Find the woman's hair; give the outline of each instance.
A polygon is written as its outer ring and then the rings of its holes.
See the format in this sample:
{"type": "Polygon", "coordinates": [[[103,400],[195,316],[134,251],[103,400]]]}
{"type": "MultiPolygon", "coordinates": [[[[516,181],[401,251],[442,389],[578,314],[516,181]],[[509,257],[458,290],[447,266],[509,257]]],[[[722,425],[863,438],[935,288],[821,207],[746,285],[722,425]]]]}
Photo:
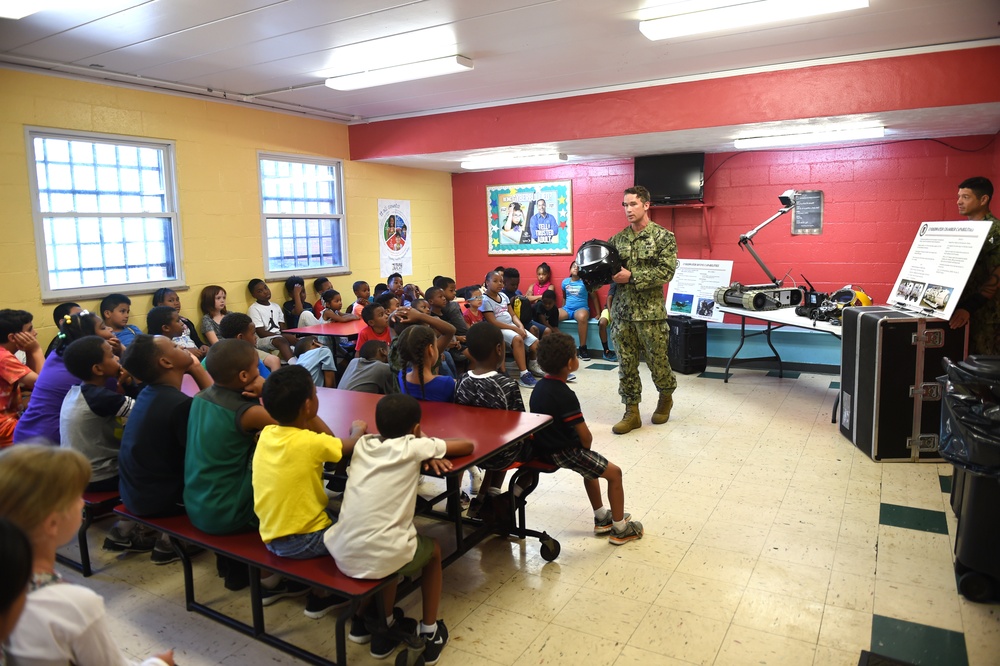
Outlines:
{"type": "Polygon", "coordinates": [[[29,535],[51,514],[65,509],[81,497],[91,477],[91,464],[84,455],[75,450],[38,444],[21,444],[0,451],[0,518],[7,518],[29,535]]]}
{"type": "Polygon", "coordinates": [[[96,335],[97,327],[102,320],[95,315],[84,310],[76,314],[63,316],[59,323],[59,332],[57,336],[58,342],[54,352],[62,357],[67,346],[74,341],[87,336],[96,335]]]}
{"type": "MultiPolygon", "coordinates": [[[[0,615],[7,613],[20,595],[24,593],[32,573],[32,551],[29,539],[21,528],[8,519],[0,518],[0,571],[4,572],[0,579],[0,615]]],[[[0,641],[4,640],[6,636],[0,636],[0,641]]]]}
{"type": "MultiPolygon", "coordinates": [[[[202,313],[206,315],[211,315],[215,308],[215,297],[221,292],[225,293],[226,290],[217,285],[210,285],[203,288],[201,292],[199,302],[202,313]]],[[[223,308],[220,314],[224,315],[228,314],[227,308],[223,308]]]]}
{"type": "Polygon", "coordinates": [[[164,287],[156,290],[153,294],[152,299],[152,306],[154,307],[164,305],[165,300],[168,294],[175,293],[172,289],[164,287]]]}
{"type": "Polygon", "coordinates": [[[428,347],[436,343],[436,337],[433,331],[428,325],[412,325],[404,329],[397,339],[396,348],[402,371],[405,373],[407,365],[412,366],[418,377],[421,390],[421,397],[425,397],[423,374],[426,351],[428,347]]]}

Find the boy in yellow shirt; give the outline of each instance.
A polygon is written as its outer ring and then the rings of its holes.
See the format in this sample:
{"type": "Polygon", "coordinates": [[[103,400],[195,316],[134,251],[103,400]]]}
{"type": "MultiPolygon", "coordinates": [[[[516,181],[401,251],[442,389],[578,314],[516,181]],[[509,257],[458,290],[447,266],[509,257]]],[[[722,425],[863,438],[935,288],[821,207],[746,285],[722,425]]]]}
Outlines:
{"type": "MultiPolygon", "coordinates": [[[[265,427],[261,432],[252,461],[252,480],[255,512],[259,520],[259,530],[266,547],[278,556],[302,559],[329,556],[322,535],[334,523],[328,511],[322,476],[325,462],[336,463],[350,454],[358,438],[366,432],[366,422],[354,420],[349,437],[338,439],[318,415],[318,396],[312,377],[305,368],[290,364],[272,373],[265,382],[262,393],[264,407],[279,424],[265,427]]],[[[342,600],[332,595],[322,596],[319,590],[312,590],[307,601],[305,614],[314,619],[321,618],[342,600]]]]}

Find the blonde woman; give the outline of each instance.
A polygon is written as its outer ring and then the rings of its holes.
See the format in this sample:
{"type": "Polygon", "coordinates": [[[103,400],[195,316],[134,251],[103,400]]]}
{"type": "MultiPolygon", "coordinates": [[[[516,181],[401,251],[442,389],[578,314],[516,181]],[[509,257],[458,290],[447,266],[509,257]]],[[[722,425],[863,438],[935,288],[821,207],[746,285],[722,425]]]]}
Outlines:
{"type": "MultiPolygon", "coordinates": [[[[81,523],[82,494],[90,479],[91,465],[78,451],[42,445],[22,444],[0,452],[0,518],[6,518],[23,530],[30,540],[33,554],[31,580],[26,604],[20,620],[10,637],[7,655],[12,666],[23,663],[38,665],[113,666],[131,663],[119,649],[110,633],[103,600],[98,594],[83,586],[63,582],[55,567],[56,549],[74,538],[81,523]]],[[[143,661],[141,666],[173,666],[173,652],[169,651],[143,661]]]]}

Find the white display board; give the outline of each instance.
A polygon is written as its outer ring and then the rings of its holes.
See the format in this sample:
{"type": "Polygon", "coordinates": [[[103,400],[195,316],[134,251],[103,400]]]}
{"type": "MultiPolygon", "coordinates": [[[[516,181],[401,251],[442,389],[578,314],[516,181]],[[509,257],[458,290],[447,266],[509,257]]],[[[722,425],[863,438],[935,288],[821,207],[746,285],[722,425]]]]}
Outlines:
{"type": "Polygon", "coordinates": [[[888,304],[925,316],[949,319],[953,313],[984,242],[991,228],[991,221],[962,221],[958,222],[925,222],[921,224],[906,259],[889,295],[888,304]]]}
{"type": "Polygon", "coordinates": [[[709,321],[722,322],[725,314],[718,310],[714,297],[715,290],[721,285],[730,285],[733,264],[732,260],[702,260],[678,259],[676,272],[672,281],[668,284],[667,305],[668,315],[685,315],[709,321]]]}

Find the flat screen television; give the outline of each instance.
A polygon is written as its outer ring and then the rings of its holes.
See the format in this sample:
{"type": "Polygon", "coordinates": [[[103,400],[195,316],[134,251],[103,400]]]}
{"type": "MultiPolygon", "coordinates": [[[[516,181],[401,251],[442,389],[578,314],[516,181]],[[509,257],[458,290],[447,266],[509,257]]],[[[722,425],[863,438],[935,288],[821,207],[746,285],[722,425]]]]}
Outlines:
{"type": "Polygon", "coordinates": [[[703,200],[704,162],[704,153],[677,154],[653,155],[636,157],[634,163],[634,184],[645,186],[650,192],[652,204],[668,204],[703,200]]]}

